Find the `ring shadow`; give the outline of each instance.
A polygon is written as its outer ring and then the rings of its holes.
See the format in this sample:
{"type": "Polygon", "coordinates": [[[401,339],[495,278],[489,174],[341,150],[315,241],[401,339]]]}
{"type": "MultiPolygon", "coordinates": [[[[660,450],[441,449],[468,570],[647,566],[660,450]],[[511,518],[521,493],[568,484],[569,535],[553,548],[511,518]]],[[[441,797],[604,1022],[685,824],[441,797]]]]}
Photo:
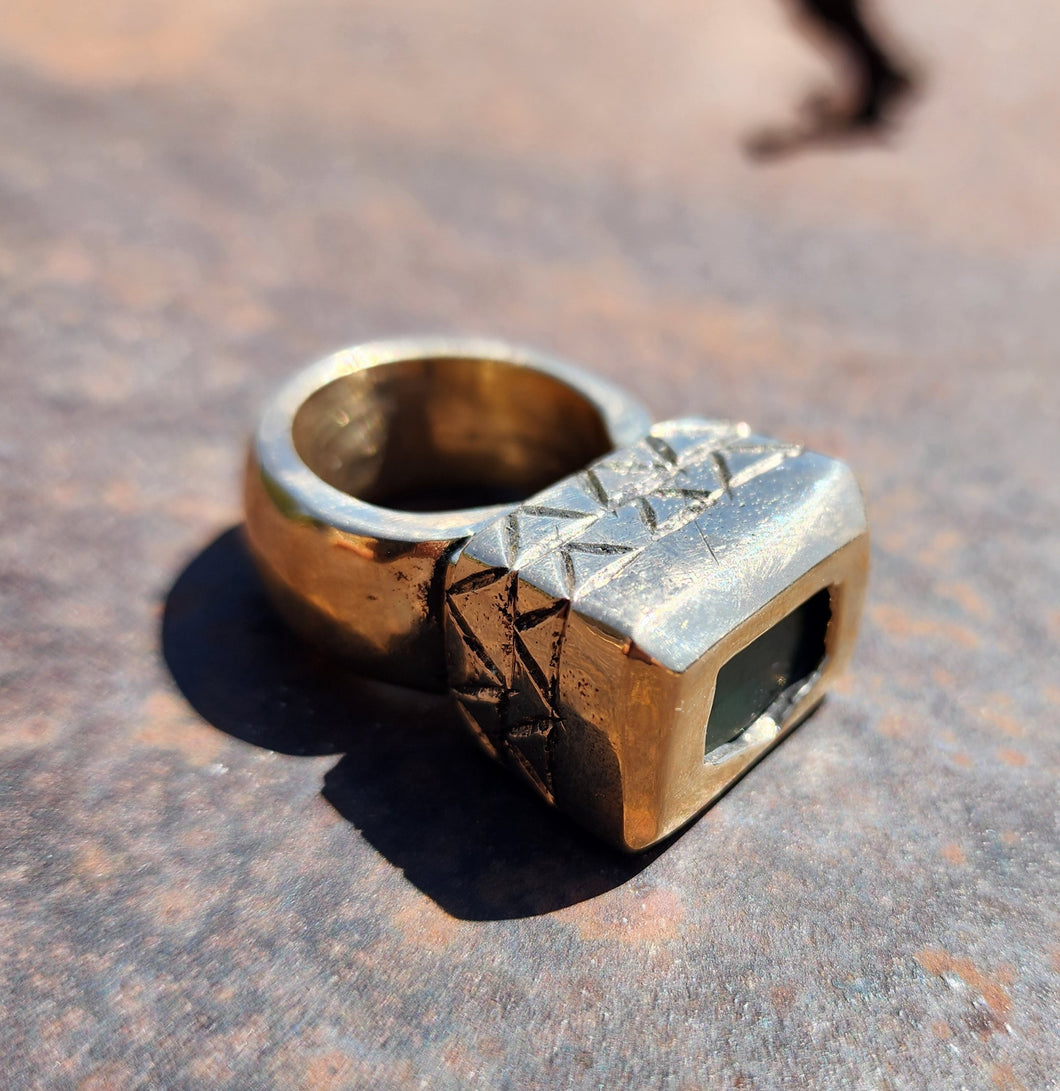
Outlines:
{"type": "Polygon", "coordinates": [[[233,527],[214,540],[179,574],[166,597],[161,628],[162,655],[174,681],[196,712],[221,732],[256,746],[293,756],[343,755],[323,779],[322,796],[383,856],[451,916],[469,920],[497,920],[539,915],[593,898],[632,879],[657,857],[664,846],[631,858],[601,845],[509,778],[474,745],[448,699],[365,679],[297,638],[274,613],[244,543],[241,527],[233,527]]]}

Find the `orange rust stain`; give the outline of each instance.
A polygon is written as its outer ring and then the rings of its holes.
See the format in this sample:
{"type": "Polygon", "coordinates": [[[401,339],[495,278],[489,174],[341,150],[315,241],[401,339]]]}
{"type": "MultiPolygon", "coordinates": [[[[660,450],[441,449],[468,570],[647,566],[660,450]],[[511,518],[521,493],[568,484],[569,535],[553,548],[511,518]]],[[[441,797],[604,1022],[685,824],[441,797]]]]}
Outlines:
{"type": "Polygon", "coordinates": [[[84,245],[70,240],[65,240],[58,243],[46,256],[42,270],[42,280],[73,285],[79,285],[89,283],[97,273],[98,266],[91,253],[84,245]]]}
{"type": "Polygon", "coordinates": [[[140,505],[139,494],[134,484],[128,481],[114,480],[103,490],[103,500],[107,507],[119,513],[126,514],[136,511],[140,505]]]}
{"type": "Polygon", "coordinates": [[[942,856],[950,863],[956,865],[964,865],[966,862],[966,855],[961,846],[955,843],[950,843],[942,847],[942,856]]]}
{"type": "Polygon", "coordinates": [[[263,1052],[272,1042],[274,1037],[266,1023],[263,1016],[256,1014],[242,1019],[238,1026],[233,1028],[226,1037],[226,1045],[234,1055],[246,1051],[255,1054],[263,1052]]]}
{"type": "Polygon", "coordinates": [[[894,487],[872,496],[872,512],[877,522],[882,523],[894,520],[906,526],[913,525],[916,521],[912,518],[919,511],[923,501],[922,492],[909,487],[894,487]]]}
{"type": "Polygon", "coordinates": [[[935,683],[942,688],[947,689],[952,689],[957,682],[953,673],[941,667],[935,667],[932,672],[932,677],[935,683]]]}
{"type": "Polygon", "coordinates": [[[13,0],[5,9],[5,46],[24,63],[43,70],[52,77],[74,85],[109,86],[172,79],[190,72],[205,60],[254,8],[248,2],[223,4],[199,0],[181,5],[114,3],[93,8],[64,4],[61,18],[56,18],[53,8],[26,0],[13,0]]]}
{"type": "Polygon", "coordinates": [[[39,715],[16,721],[4,727],[0,735],[0,748],[31,747],[45,746],[53,742],[59,731],[59,724],[51,716],[39,715]]]}
{"type": "Polygon", "coordinates": [[[134,740],[151,746],[178,751],[193,765],[204,766],[216,762],[225,745],[223,734],[199,720],[180,697],[161,689],[149,696],[142,706],[142,724],[134,733],[134,740]]]}
{"type": "Polygon", "coordinates": [[[98,844],[90,842],[81,847],[76,855],[73,869],[75,874],[87,879],[108,878],[119,872],[121,868],[121,862],[117,861],[98,844]]]}
{"type": "Polygon", "coordinates": [[[969,767],[973,764],[970,756],[963,752],[958,752],[951,755],[951,759],[955,765],[966,768],[969,767]]]}
{"type": "Polygon", "coordinates": [[[107,1091],[120,1086],[128,1086],[136,1082],[135,1071],[123,1062],[109,1062],[99,1067],[77,1084],[78,1091],[107,1091]]]}
{"type": "Polygon", "coordinates": [[[173,926],[182,925],[200,918],[205,911],[218,900],[225,891],[213,889],[208,891],[190,883],[167,885],[161,887],[146,898],[145,903],[150,906],[152,919],[163,925],[173,926]]]}
{"type": "Polygon", "coordinates": [[[1021,767],[1026,765],[1028,760],[1025,754],[1016,750],[1005,748],[997,750],[997,756],[1000,761],[1010,766],[1017,767],[1021,767]]]}
{"type": "Polygon", "coordinates": [[[339,1051],[331,1051],[313,1058],[307,1065],[304,1086],[309,1089],[328,1089],[336,1087],[348,1086],[351,1078],[354,1074],[354,1062],[349,1056],[339,1051]]]}
{"type": "Polygon", "coordinates": [[[896,606],[880,603],[871,608],[872,618],[888,635],[901,640],[925,638],[936,638],[968,648],[976,646],[978,642],[978,635],[974,630],[951,622],[914,615],[896,606]]]}
{"type": "Polygon", "coordinates": [[[631,894],[618,898],[597,899],[579,904],[562,911],[559,915],[571,921],[585,940],[613,940],[642,943],[671,939],[678,934],[685,914],[684,906],[676,894],[671,890],[657,889],[643,896],[631,894]]]}
{"type": "Polygon", "coordinates": [[[237,512],[230,500],[219,497],[214,501],[208,494],[198,491],[192,494],[176,497],[167,503],[167,509],[172,517],[201,525],[211,521],[219,527],[231,524],[237,516],[237,512]]]}
{"type": "Polygon", "coordinates": [[[962,582],[954,582],[937,585],[937,590],[939,594],[957,603],[967,613],[980,620],[984,620],[990,617],[990,610],[987,603],[970,584],[962,582]]]}
{"type": "Polygon", "coordinates": [[[914,726],[906,717],[899,713],[892,713],[884,714],[878,721],[876,727],[878,733],[888,738],[903,738],[909,736],[913,730],[914,726]]]}
{"type": "Polygon", "coordinates": [[[1013,713],[1013,706],[1011,698],[1006,694],[995,694],[991,699],[991,704],[980,709],[979,714],[982,719],[1011,737],[1020,737],[1025,733],[1022,725],[1013,713]]]}
{"type": "Polygon", "coordinates": [[[795,997],[795,988],[785,985],[776,985],[771,988],[769,993],[772,1006],[779,1014],[785,1014],[789,1012],[793,1005],[795,997]]]}
{"type": "Polygon", "coordinates": [[[1017,1080],[1010,1066],[995,1063],[991,1065],[991,1078],[995,1085],[1005,1091],[1025,1091],[1024,1084],[1017,1080]]]}
{"type": "Polygon", "coordinates": [[[465,1078],[474,1071],[472,1059],[468,1051],[461,1042],[450,1041],[443,1048],[440,1055],[441,1062],[448,1068],[457,1070],[465,1078]]]}
{"type": "Polygon", "coordinates": [[[1002,831],[1001,838],[1002,842],[1008,845],[1013,845],[1019,840],[1019,836],[1017,832],[1012,830],[1002,831]]]}
{"type": "Polygon", "coordinates": [[[224,1053],[214,1052],[208,1055],[192,1059],[189,1063],[189,1073],[197,1084],[201,1086],[217,1086],[231,1077],[231,1068],[229,1059],[224,1053]]]}
{"type": "Polygon", "coordinates": [[[130,389],[134,386],[136,371],[136,362],[128,355],[116,351],[109,355],[107,368],[90,369],[73,377],[73,386],[81,395],[102,406],[127,405],[130,389]]]}
{"type": "MultiPolygon", "coordinates": [[[[126,244],[113,251],[114,262],[105,266],[100,277],[100,285],[111,301],[125,311],[130,311],[141,317],[155,316],[165,307],[172,304],[180,294],[180,282],[169,256],[161,257],[157,250],[139,244],[126,244]]],[[[127,374],[132,376],[136,364],[127,360],[123,362],[127,374]]]]}
{"type": "Polygon", "coordinates": [[[939,1020],[932,1023],[931,1028],[936,1037],[942,1040],[947,1040],[952,1037],[953,1033],[952,1029],[946,1021],[939,1020]]]}
{"type": "Polygon", "coordinates": [[[466,1087],[479,1086],[483,1081],[483,1069],[490,1062],[504,1061],[505,1053],[505,1045],[503,1039],[495,1035],[487,1035],[481,1038],[477,1038],[472,1042],[451,1040],[442,1050],[440,1056],[441,1061],[457,1081],[457,1085],[466,1087]]]}
{"type": "Polygon", "coordinates": [[[401,933],[404,942],[432,950],[437,950],[451,944],[457,936],[460,923],[426,898],[416,898],[394,914],[393,921],[401,933]]]}
{"type": "Polygon", "coordinates": [[[963,535],[953,530],[942,530],[933,536],[927,544],[918,554],[918,559],[927,566],[933,567],[945,563],[952,552],[962,546],[965,540],[963,535]]]}
{"type": "Polygon", "coordinates": [[[887,526],[873,532],[874,540],[886,553],[897,555],[904,555],[908,553],[911,539],[911,534],[908,528],[893,526],[887,526]]]}
{"type": "Polygon", "coordinates": [[[980,993],[989,1008],[998,1019],[1003,1019],[1011,1012],[1012,1001],[1004,986],[1012,983],[1013,975],[1010,967],[1003,967],[996,977],[991,977],[981,971],[968,959],[955,957],[940,949],[927,948],[915,954],[916,961],[928,972],[940,976],[947,974],[956,974],[966,985],[980,993]]]}
{"type": "Polygon", "coordinates": [[[60,507],[67,508],[76,506],[84,501],[84,492],[72,483],[59,483],[47,488],[47,497],[60,507]]]}

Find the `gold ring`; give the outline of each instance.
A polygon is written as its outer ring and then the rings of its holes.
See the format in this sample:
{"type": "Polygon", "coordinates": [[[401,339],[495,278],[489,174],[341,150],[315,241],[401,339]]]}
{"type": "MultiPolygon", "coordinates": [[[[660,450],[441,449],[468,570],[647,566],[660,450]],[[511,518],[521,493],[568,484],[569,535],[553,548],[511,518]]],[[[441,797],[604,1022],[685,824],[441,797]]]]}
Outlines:
{"type": "Polygon", "coordinates": [[[494,343],[425,341],[369,345],[338,354],[303,372],[270,403],[254,442],[247,480],[247,523],[252,549],[282,610],[299,626],[353,653],[363,670],[404,684],[447,685],[476,739],[539,794],[612,844],[627,850],[646,849],[685,824],[727,789],[813,709],[850,658],[868,577],[868,526],[862,495],[851,469],[837,460],[758,435],[743,423],[691,418],[651,425],[641,407],[622,392],[564,364],[494,343]],[[471,494],[477,507],[416,513],[397,508],[437,506],[471,494]]]}

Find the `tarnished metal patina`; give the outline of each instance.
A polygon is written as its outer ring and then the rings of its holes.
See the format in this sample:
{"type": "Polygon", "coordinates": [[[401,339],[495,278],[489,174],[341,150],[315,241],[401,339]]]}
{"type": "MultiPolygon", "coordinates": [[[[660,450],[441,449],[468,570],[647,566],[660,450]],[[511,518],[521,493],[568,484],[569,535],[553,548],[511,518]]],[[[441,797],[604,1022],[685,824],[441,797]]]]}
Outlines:
{"type": "Polygon", "coordinates": [[[495,342],[428,340],[378,343],[340,352],[297,376],[269,406],[255,439],[246,478],[247,530],[253,552],[279,607],[297,627],[345,654],[359,671],[424,689],[448,687],[479,742],[547,799],[612,844],[628,850],[647,848],[683,825],[723,792],[811,710],[849,659],[864,595],[868,563],[868,524],[858,482],[844,463],[754,434],[746,424],[693,418],[650,425],[643,408],[623,392],[567,365],[495,342]]]}

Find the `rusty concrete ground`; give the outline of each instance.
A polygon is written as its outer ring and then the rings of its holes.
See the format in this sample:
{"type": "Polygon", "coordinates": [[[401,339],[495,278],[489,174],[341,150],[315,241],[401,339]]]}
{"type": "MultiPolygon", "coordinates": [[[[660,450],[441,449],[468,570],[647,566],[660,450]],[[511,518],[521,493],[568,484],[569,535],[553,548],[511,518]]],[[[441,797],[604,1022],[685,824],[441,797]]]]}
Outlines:
{"type": "Polygon", "coordinates": [[[0,26],[0,779],[0,1084],[20,1088],[1054,1088],[1060,1071],[1060,858],[1057,789],[1060,699],[1060,199],[1060,15],[1033,0],[879,4],[878,15],[922,77],[922,93],[884,137],[815,146],[764,164],[744,150],[758,128],[783,123],[831,70],[774,0],[539,0],[531,4],[367,0],[9,3],[0,26]],[[265,396],[293,367],[345,342],[413,331],[485,332],[551,349],[627,384],[664,415],[721,412],[848,459],[863,477],[875,530],[871,593],[857,658],[838,694],[683,836],[647,858],[617,859],[544,810],[462,740],[443,705],[345,676],[288,637],[269,612],[239,544],[238,478],[244,439],[265,396]]]}

